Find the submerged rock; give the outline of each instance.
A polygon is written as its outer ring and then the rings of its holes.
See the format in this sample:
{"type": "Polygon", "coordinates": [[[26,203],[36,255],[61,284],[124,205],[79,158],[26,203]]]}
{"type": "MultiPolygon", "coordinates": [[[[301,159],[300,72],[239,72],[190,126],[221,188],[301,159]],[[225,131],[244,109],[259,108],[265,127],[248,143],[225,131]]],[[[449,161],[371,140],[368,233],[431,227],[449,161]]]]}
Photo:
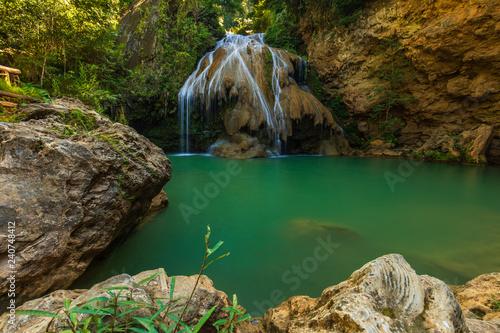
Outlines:
{"type": "Polygon", "coordinates": [[[338,239],[361,240],[361,236],[353,230],[345,226],[329,223],[321,222],[313,220],[307,219],[295,219],[285,226],[286,230],[285,232],[292,237],[302,239],[305,237],[310,237],[315,239],[319,236],[329,235],[334,239],[338,239]]]}
{"type": "MultiPolygon", "coordinates": [[[[152,307],[143,307],[130,315],[141,317],[154,315],[158,307],[157,299],[160,299],[165,305],[169,298],[172,278],[166,276],[163,269],[142,272],[134,276],[123,274],[115,276],[95,285],[88,290],[75,290],[69,291],[61,290],[55,291],[44,297],[27,302],[17,310],[36,310],[56,313],[61,309],[65,300],[71,300],[70,308],[85,303],[89,300],[98,297],[109,297],[105,288],[122,287],[133,288],[132,300],[153,305],[152,307]],[[160,270],[159,275],[148,282],[135,287],[137,283],[153,275],[160,270]]],[[[189,306],[183,317],[183,321],[190,325],[196,325],[203,315],[214,306],[218,306],[205,325],[201,332],[217,332],[212,325],[216,320],[227,317],[227,311],[222,308],[232,305],[226,294],[215,289],[211,280],[205,276],[201,276],[200,280],[189,306]]],[[[12,327],[8,322],[8,315],[4,314],[0,319],[0,332],[19,332],[42,333],[49,331],[61,332],[61,329],[57,329],[59,322],[50,318],[21,315],[16,316],[16,325],[12,327]]],[[[178,300],[176,304],[170,307],[170,312],[178,316],[184,307],[188,297],[189,297],[197,279],[197,275],[189,276],[176,276],[173,298],[178,300]]],[[[172,320],[167,317],[163,320],[168,326],[172,325],[172,320]]],[[[130,289],[121,294],[125,296],[130,295],[130,289]]],[[[83,316],[80,320],[85,320],[88,316],[83,316]]]]}
{"type": "Polygon", "coordinates": [[[241,133],[237,133],[237,134],[230,136],[227,141],[219,141],[210,147],[209,151],[212,155],[222,157],[236,159],[241,159],[265,157],[273,156],[273,153],[256,139],[247,134],[241,133]]]}
{"type": "Polygon", "coordinates": [[[263,324],[266,332],[423,332],[469,332],[460,307],[451,290],[444,282],[426,275],[418,276],[401,255],[391,254],[379,258],[367,264],[352,274],[349,279],[337,285],[325,289],[320,297],[315,299],[305,296],[292,297],[277,307],[269,310],[265,313],[263,324]]]}
{"type": "Polygon", "coordinates": [[[116,237],[133,229],[149,209],[151,202],[170,178],[171,166],[163,151],[128,126],[113,122],[78,103],[69,101],[60,101],[48,104],[31,104],[16,111],[26,119],[18,123],[0,123],[0,221],[4,227],[2,234],[7,234],[7,225],[14,225],[16,261],[12,267],[8,261],[8,238],[0,237],[0,311],[4,311],[9,287],[8,272],[15,270],[17,306],[30,298],[37,297],[48,291],[67,287],[82,274],[93,258],[107,247],[116,237]]]}

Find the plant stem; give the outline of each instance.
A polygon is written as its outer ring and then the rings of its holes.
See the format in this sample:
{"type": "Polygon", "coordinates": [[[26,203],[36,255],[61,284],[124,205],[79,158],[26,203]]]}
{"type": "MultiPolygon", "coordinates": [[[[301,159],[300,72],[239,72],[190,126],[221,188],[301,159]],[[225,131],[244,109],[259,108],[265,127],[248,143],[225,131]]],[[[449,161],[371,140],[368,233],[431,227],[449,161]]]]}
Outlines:
{"type": "MultiPolygon", "coordinates": [[[[205,264],[208,256],[208,252],[209,251],[205,251],[205,254],[203,262],[199,273],[197,279],[190,296],[189,297],[185,305],[177,323],[173,331],[174,333],[176,332],[178,327],[187,308],[187,307],[193,296],[202,274],[205,267],[205,264]]],[[[209,246],[207,241],[207,250],[208,250],[209,246]]]]}

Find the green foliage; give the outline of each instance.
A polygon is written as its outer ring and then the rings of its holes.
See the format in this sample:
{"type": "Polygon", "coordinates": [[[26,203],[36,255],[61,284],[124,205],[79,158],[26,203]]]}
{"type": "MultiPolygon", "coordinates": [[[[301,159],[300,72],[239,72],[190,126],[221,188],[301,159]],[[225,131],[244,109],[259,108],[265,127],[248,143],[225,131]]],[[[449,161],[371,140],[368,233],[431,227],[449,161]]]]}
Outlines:
{"type": "Polygon", "coordinates": [[[50,81],[50,85],[54,96],[60,97],[65,96],[73,97],[77,98],[86,104],[94,107],[97,112],[101,113],[103,112],[102,105],[111,104],[116,103],[118,99],[117,95],[105,89],[101,89],[102,83],[99,83],[101,79],[105,78],[106,74],[102,72],[102,67],[95,64],[89,64],[80,62],[77,69],[68,71],[68,73],[59,75],[53,75],[50,81]]]}
{"type": "Polygon", "coordinates": [[[337,117],[344,118],[348,118],[351,116],[350,115],[347,111],[345,105],[342,101],[343,101],[343,96],[338,95],[340,96],[337,96],[332,100],[325,103],[325,105],[329,107],[337,117]]]}
{"type": "MultiPolygon", "coordinates": [[[[267,51],[265,54],[264,62],[265,61],[264,65],[266,76],[266,81],[269,88],[273,87],[272,86],[272,82],[274,63],[273,57],[271,53],[272,52],[267,51]]],[[[274,100],[274,94],[272,97],[274,100]]]]}
{"type": "MultiPolygon", "coordinates": [[[[201,1],[179,2],[179,6],[174,10],[168,0],[159,0],[159,19],[155,25],[157,40],[157,50],[155,56],[155,66],[148,63],[135,69],[128,78],[127,83],[123,92],[129,102],[135,104],[134,111],[127,115],[132,125],[140,129],[165,121],[166,118],[177,117],[177,95],[184,82],[194,69],[198,60],[205,54],[208,49],[215,46],[215,42],[225,35],[218,22],[219,16],[224,8],[218,1],[201,1]]],[[[235,11],[237,7],[234,2],[228,2],[227,6],[235,11]]]]}
{"type": "Polygon", "coordinates": [[[0,105],[0,122],[15,123],[25,120],[26,120],[26,115],[22,113],[6,113],[0,105]]]}
{"type": "Polygon", "coordinates": [[[323,0],[322,3],[328,3],[328,2],[332,3],[334,11],[337,15],[338,22],[343,25],[347,25],[355,21],[361,13],[363,6],[370,0],[323,0]]]}
{"type": "Polygon", "coordinates": [[[23,83],[22,81],[20,87],[13,85],[9,84],[4,80],[0,78],[0,90],[1,90],[26,96],[43,100],[48,101],[50,100],[50,96],[48,91],[44,89],[39,88],[36,84],[28,83],[23,83]]]}
{"type": "MultiPolygon", "coordinates": [[[[169,298],[165,299],[151,299],[151,303],[134,300],[134,292],[136,288],[158,277],[163,272],[159,271],[130,287],[113,287],[103,289],[106,295],[89,299],[84,303],[71,306],[71,299],[65,300],[62,307],[53,312],[33,310],[16,310],[17,315],[39,316],[53,318],[47,326],[47,331],[55,326],[64,332],[81,333],[100,332],[104,333],[121,332],[133,332],[156,333],[160,331],[165,332],[175,332],[182,327],[182,331],[194,333],[198,332],[210,317],[216,308],[216,305],[206,312],[196,325],[190,327],[182,320],[185,312],[193,297],[203,271],[213,263],[229,255],[229,252],[207,263],[207,258],[218,250],[224,242],[218,241],[214,247],[210,247],[210,229],[208,225],[205,240],[206,248],[203,262],[198,277],[181,313],[177,316],[180,311],[170,310],[179,304],[179,298],[174,298],[175,282],[175,277],[171,277],[171,284],[169,298]],[[139,310],[151,309],[152,315],[142,317],[134,316],[139,310]],[[173,320],[173,324],[169,328],[166,323],[167,319],[173,320]]],[[[229,319],[216,321],[218,331],[222,325],[222,332],[232,332],[235,324],[251,318],[238,308],[236,295],[233,295],[233,307],[223,308],[229,312],[229,319]]]]}
{"type": "Polygon", "coordinates": [[[22,70],[23,80],[33,83],[38,82],[40,86],[48,90],[55,98],[64,95],[78,98],[100,111],[100,105],[106,102],[120,90],[117,84],[124,72],[121,58],[122,50],[115,45],[115,41],[120,8],[117,1],[106,0],[72,1],[44,0],[5,0],[0,3],[0,15],[9,19],[0,21],[0,63],[8,65],[22,70]]]}
{"type": "Polygon", "coordinates": [[[81,132],[83,131],[88,132],[93,130],[96,126],[95,118],[90,114],[85,113],[79,109],[75,109],[68,112],[60,112],[61,118],[61,123],[69,125],[81,132]]]}
{"type": "Polygon", "coordinates": [[[394,110],[399,109],[407,104],[417,102],[414,96],[405,92],[403,88],[405,81],[413,77],[413,73],[410,69],[410,64],[404,55],[403,47],[398,38],[393,39],[382,40],[378,49],[378,65],[372,70],[372,75],[377,81],[371,98],[377,102],[370,112],[371,119],[378,119],[380,135],[390,142],[397,142],[397,136],[396,132],[404,125],[403,121],[393,114],[394,110]]]}
{"type": "Polygon", "coordinates": [[[297,19],[288,11],[284,9],[272,16],[272,22],[265,32],[265,42],[269,45],[273,47],[284,49],[297,55],[297,46],[301,43],[301,39],[297,23],[296,24],[297,19]]]}
{"type": "Polygon", "coordinates": [[[325,101],[326,94],[323,88],[320,80],[316,72],[308,67],[306,73],[306,83],[307,85],[315,96],[317,98],[321,101],[325,101]]]}
{"type": "Polygon", "coordinates": [[[232,332],[236,324],[242,322],[251,318],[249,314],[245,314],[245,311],[242,309],[238,309],[238,304],[237,297],[234,293],[233,298],[233,306],[229,307],[222,308],[230,313],[228,319],[221,319],[215,322],[214,325],[217,329],[218,332],[224,333],[228,333],[232,332]]]}

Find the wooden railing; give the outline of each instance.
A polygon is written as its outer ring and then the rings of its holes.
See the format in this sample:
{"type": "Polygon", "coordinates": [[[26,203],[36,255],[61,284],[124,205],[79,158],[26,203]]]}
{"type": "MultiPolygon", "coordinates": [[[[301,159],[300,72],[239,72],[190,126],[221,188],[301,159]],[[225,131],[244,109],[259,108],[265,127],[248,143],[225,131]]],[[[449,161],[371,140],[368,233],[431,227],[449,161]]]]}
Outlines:
{"type": "MultiPolygon", "coordinates": [[[[10,85],[14,85],[19,86],[20,84],[19,76],[22,72],[18,69],[12,68],[0,65],[0,77],[3,76],[5,81],[10,85]]],[[[20,99],[32,102],[44,102],[38,99],[22,95],[0,90],[0,97],[6,97],[10,99],[20,99]]],[[[0,100],[0,106],[7,108],[14,108],[18,103],[10,101],[6,101],[0,100]]]]}
{"type": "Polygon", "coordinates": [[[0,76],[4,76],[5,81],[10,84],[19,85],[19,76],[22,72],[18,69],[12,68],[0,65],[0,76]]]}

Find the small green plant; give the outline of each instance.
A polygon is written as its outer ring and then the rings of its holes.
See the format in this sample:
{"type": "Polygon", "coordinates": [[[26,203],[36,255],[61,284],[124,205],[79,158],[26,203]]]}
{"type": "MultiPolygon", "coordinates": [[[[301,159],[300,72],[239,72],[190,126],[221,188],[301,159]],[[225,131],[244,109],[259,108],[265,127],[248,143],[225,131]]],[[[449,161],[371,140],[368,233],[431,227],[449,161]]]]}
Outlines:
{"type": "Polygon", "coordinates": [[[250,314],[245,314],[245,310],[238,309],[238,304],[237,297],[234,293],[233,298],[233,305],[230,307],[226,307],[222,309],[229,311],[229,315],[228,319],[220,319],[213,324],[217,329],[218,332],[224,333],[228,333],[233,332],[235,324],[242,322],[251,318],[250,314]]]}
{"type": "Polygon", "coordinates": [[[37,140],[38,144],[38,148],[41,149],[45,148],[44,147],[43,139],[42,138],[38,138],[37,140]]]}
{"type": "Polygon", "coordinates": [[[500,300],[498,300],[494,298],[493,298],[489,300],[490,307],[495,311],[500,311],[500,300]]]}
{"type": "MultiPolygon", "coordinates": [[[[182,310],[171,310],[176,306],[180,305],[179,299],[173,297],[175,288],[175,277],[172,276],[169,299],[156,299],[156,304],[138,301],[134,300],[134,289],[152,280],[164,272],[159,271],[130,287],[115,287],[105,288],[106,295],[89,299],[84,303],[71,306],[71,299],[64,300],[62,307],[53,312],[33,310],[16,310],[17,315],[39,316],[52,318],[47,327],[47,332],[56,330],[62,333],[88,333],[92,332],[107,333],[121,332],[158,333],[160,329],[164,332],[182,332],[197,333],[215,311],[216,305],[209,309],[195,325],[191,326],[182,321],[183,316],[188,308],[203,272],[213,263],[229,255],[229,252],[207,263],[207,258],[223,245],[222,241],[217,242],[215,246],[210,248],[210,237],[211,231],[208,225],[205,239],[206,249],[202,265],[195,284],[182,310]],[[133,315],[137,310],[146,309],[146,307],[155,311],[151,316],[139,317],[133,315]],[[167,319],[174,322],[167,327],[167,319]],[[175,315],[180,312],[180,316],[175,315]]],[[[217,329],[222,328],[222,332],[231,332],[235,324],[248,319],[250,315],[244,315],[243,311],[238,309],[237,298],[233,295],[233,306],[225,308],[229,313],[229,318],[217,321],[217,329]]]]}
{"type": "Polygon", "coordinates": [[[85,114],[82,110],[78,109],[74,109],[69,112],[62,112],[60,113],[62,120],[60,121],[64,124],[66,124],[78,129],[81,131],[89,132],[96,128],[96,124],[95,119],[91,114],[85,114]]]}
{"type": "Polygon", "coordinates": [[[208,268],[210,265],[219,260],[231,254],[228,252],[207,263],[206,263],[209,256],[215,252],[224,243],[221,241],[217,242],[213,248],[210,248],[210,238],[211,230],[209,226],[207,226],[207,233],[205,237],[205,244],[206,248],[204,258],[202,263],[201,268],[194,286],[192,291],[189,297],[175,326],[173,332],[176,332],[178,328],[181,323],[183,316],[194,294],[196,288],[202,275],[204,270],[208,268]]]}
{"type": "Polygon", "coordinates": [[[15,123],[22,121],[27,119],[27,116],[25,114],[21,113],[16,113],[0,112],[0,122],[15,123]]]}
{"type": "Polygon", "coordinates": [[[393,112],[407,104],[416,102],[415,97],[411,94],[405,92],[402,87],[404,82],[415,75],[410,69],[410,65],[403,52],[403,46],[398,38],[382,40],[379,45],[378,50],[379,64],[376,68],[372,70],[372,76],[377,80],[377,84],[373,87],[373,93],[371,99],[378,103],[370,110],[370,118],[378,120],[379,124],[378,128],[382,137],[390,142],[397,142],[397,137],[396,132],[405,125],[402,120],[393,114],[393,112]]]}
{"type": "Polygon", "coordinates": [[[332,111],[335,116],[343,118],[348,118],[351,116],[350,115],[346,109],[345,105],[343,102],[343,96],[339,95],[340,96],[337,96],[332,100],[325,103],[325,105],[329,107],[332,111]]]}

